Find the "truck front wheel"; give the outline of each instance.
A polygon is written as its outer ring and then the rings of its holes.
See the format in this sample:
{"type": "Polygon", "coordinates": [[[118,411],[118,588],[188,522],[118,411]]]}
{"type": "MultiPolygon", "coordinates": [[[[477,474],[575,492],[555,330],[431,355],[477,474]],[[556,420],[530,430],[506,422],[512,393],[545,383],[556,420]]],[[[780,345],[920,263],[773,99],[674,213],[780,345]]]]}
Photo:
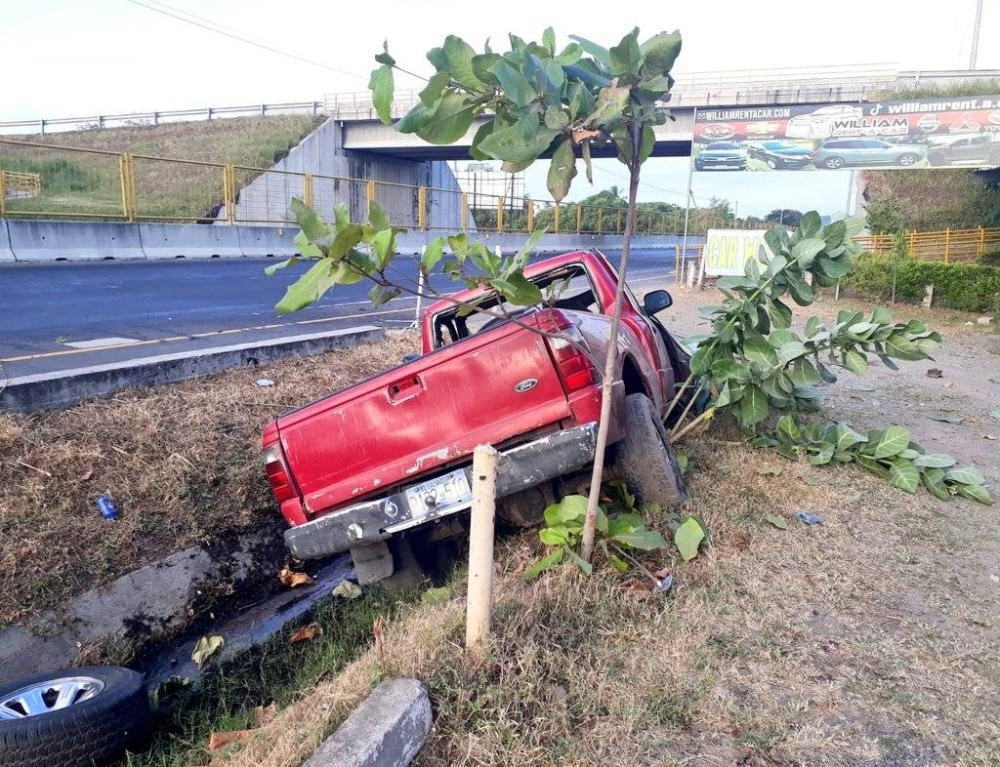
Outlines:
{"type": "Polygon", "coordinates": [[[653,404],[645,394],[638,393],[626,396],[626,429],[624,437],[616,446],[615,467],[637,497],[640,502],[659,504],[665,510],[678,508],[688,500],[686,487],[665,428],[653,404]]]}

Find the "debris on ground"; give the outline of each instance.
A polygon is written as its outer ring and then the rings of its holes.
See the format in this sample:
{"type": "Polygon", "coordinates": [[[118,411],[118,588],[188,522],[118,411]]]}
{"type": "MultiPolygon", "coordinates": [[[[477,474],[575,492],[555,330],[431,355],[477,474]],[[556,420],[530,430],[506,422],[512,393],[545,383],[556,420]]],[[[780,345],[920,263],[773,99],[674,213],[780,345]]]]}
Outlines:
{"type": "Polygon", "coordinates": [[[943,370],[936,368],[931,368],[927,370],[927,377],[932,378],[943,378],[943,370]]]}
{"type": "Polygon", "coordinates": [[[779,529],[783,530],[787,530],[787,523],[783,517],[771,514],[765,514],[764,519],[770,524],[779,529]]]}
{"type": "Polygon", "coordinates": [[[311,641],[322,634],[322,630],[317,624],[309,624],[298,629],[291,635],[290,640],[291,644],[307,641],[311,641]]]}
{"type": "Polygon", "coordinates": [[[927,415],[929,419],[934,421],[956,425],[961,424],[963,421],[962,417],[943,413],[938,413],[934,414],[927,415]]]}
{"type": "Polygon", "coordinates": [[[977,318],[976,322],[980,325],[985,325],[987,326],[992,324],[994,320],[993,316],[982,316],[977,318]]]}
{"type": "Polygon", "coordinates": [[[253,734],[251,730],[237,730],[239,731],[216,732],[211,733],[210,739],[207,747],[209,752],[219,750],[235,743],[241,742],[250,738],[253,734]]]}
{"type": "Polygon", "coordinates": [[[265,378],[261,378],[256,380],[256,385],[261,388],[266,388],[275,386],[275,382],[271,379],[265,378]]]}
{"type": "Polygon", "coordinates": [[[441,587],[439,588],[430,588],[423,592],[421,596],[421,603],[429,605],[439,605],[447,602],[451,599],[452,593],[450,587],[441,587]]]}
{"type": "Polygon", "coordinates": [[[362,595],[362,590],[359,585],[345,579],[332,590],[332,596],[347,599],[356,599],[362,595]]]}
{"type": "Polygon", "coordinates": [[[262,727],[274,720],[278,713],[276,702],[272,702],[265,706],[261,705],[257,706],[253,709],[253,726],[256,728],[262,727]]]}
{"type": "Polygon", "coordinates": [[[315,580],[305,572],[299,572],[293,571],[289,568],[285,567],[279,572],[278,579],[286,587],[292,588],[304,585],[315,585],[315,580]]]}
{"type": "Polygon", "coordinates": [[[105,494],[97,498],[96,504],[103,518],[107,520],[114,520],[118,519],[119,515],[118,511],[110,495],[105,494]]]}
{"type": "Polygon", "coordinates": [[[810,526],[823,523],[822,517],[818,515],[807,512],[803,510],[798,510],[794,513],[794,517],[805,524],[810,526]]]}
{"type": "Polygon", "coordinates": [[[224,646],[225,642],[224,637],[217,635],[209,635],[200,637],[192,652],[191,658],[199,668],[203,667],[204,663],[224,646]]]}

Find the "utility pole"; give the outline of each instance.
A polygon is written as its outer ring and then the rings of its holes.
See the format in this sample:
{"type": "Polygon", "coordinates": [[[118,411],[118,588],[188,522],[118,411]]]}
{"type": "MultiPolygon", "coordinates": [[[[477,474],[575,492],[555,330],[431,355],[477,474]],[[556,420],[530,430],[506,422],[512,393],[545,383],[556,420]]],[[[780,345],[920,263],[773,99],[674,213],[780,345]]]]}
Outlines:
{"type": "Polygon", "coordinates": [[[973,35],[969,70],[975,70],[977,66],[977,60],[983,4],[983,0],[976,0],[976,11],[973,29],[973,35]]]}

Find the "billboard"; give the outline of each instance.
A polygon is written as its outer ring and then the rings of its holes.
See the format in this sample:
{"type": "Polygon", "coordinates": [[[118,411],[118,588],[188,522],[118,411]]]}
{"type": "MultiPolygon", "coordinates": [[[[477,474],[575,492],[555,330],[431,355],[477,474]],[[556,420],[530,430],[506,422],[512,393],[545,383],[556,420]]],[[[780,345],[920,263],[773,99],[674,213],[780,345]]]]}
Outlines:
{"type": "Polygon", "coordinates": [[[724,230],[709,230],[704,248],[705,274],[709,276],[741,276],[745,274],[746,261],[758,257],[760,247],[764,244],[764,230],[746,230],[726,229],[724,230]]]}
{"type": "Polygon", "coordinates": [[[850,168],[882,169],[955,167],[979,168],[1000,166],[1000,95],[871,102],[700,108],[695,113],[693,159],[695,171],[763,171],[782,170],[811,171],[850,168]]]}

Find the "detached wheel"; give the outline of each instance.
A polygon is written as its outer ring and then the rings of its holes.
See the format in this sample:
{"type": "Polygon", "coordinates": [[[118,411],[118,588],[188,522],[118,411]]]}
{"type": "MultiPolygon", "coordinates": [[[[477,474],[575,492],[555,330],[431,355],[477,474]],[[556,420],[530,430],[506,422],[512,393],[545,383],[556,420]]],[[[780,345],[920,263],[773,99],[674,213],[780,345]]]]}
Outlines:
{"type": "Polygon", "coordinates": [[[149,724],[149,700],[142,676],[128,669],[113,667],[86,667],[32,677],[0,687],[0,767],[88,767],[94,763],[100,764],[120,755],[126,747],[144,734],[149,724]]]}
{"type": "Polygon", "coordinates": [[[680,507],[688,498],[685,484],[664,426],[651,401],[643,394],[633,394],[626,397],[626,434],[617,446],[616,467],[639,501],[658,504],[666,510],[680,507]]]}

